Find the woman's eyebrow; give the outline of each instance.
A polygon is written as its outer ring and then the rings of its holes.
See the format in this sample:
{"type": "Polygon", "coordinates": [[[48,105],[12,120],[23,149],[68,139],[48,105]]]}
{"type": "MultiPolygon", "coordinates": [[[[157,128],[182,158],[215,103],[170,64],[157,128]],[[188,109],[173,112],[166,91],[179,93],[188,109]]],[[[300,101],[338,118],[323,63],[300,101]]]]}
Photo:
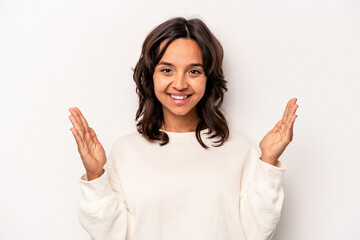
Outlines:
{"type": "MultiPolygon", "coordinates": [[[[175,66],[173,64],[168,62],[162,61],[158,63],[158,65],[162,65],[175,66]]],[[[193,63],[189,64],[189,66],[196,66],[205,67],[200,63],[193,63]]]]}

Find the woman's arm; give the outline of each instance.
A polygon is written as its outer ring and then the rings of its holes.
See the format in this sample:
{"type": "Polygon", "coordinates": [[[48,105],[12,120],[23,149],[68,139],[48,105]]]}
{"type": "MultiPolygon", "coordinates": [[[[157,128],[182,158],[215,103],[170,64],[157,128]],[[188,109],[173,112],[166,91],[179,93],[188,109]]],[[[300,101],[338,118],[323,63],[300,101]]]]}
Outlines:
{"type": "Polygon", "coordinates": [[[116,148],[116,144],[114,144],[107,159],[103,146],[99,141],[94,130],[90,128],[85,118],[77,107],[68,109],[71,113],[69,118],[73,125],[71,129],[77,144],[79,153],[86,171],[79,181],[83,196],[80,202],[78,210],[78,215],[80,223],[90,235],[92,239],[100,240],[104,239],[109,240],[125,240],[127,232],[128,209],[122,191],[118,173],[115,166],[114,151],[116,148]]]}
{"type": "Polygon", "coordinates": [[[244,233],[247,239],[266,240],[271,239],[275,231],[278,222],[280,218],[284,196],[284,192],[281,183],[282,176],[286,168],[285,164],[278,160],[280,156],[284,151],[288,144],[292,141],[293,135],[293,125],[297,116],[295,113],[298,107],[296,103],[297,98],[289,100],[282,118],[269,133],[268,132],[259,144],[262,152],[260,157],[254,145],[250,148],[248,156],[245,161],[243,169],[240,189],[240,207],[239,205],[240,216],[244,229],[244,233]]]}
{"type": "Polygon", "coordinates": [[[78,210],[78,214],[79,220],[84,229],[89,233],[92,239],[97,240],[103,239],[110,240],[125,240],[127,235],[128,223],[130,217],[130,213],[125,200],[119,179],[117,170],[115,165],[112,150],[106,163],[104,175],[92,181],[86,181],[86,175],[84,174],[80,180],[80,185],[83,195],[83,197],[80,202],[78,210]]]}
{"type": "Polygon", "coordinates": [[[241,182],[240,190],[239,214],[246,239],[257,240],[269,240],[274,234],[277,224],[280,219],[281,212],[284,196],[284,192],[281,183],[282,176],[286,168],[285,164],[279,161],[277,166],[272,165],[264,162],[259,158],[259,154],[254,145],[249,151],[248,155],[244,164],[241,182]]]}

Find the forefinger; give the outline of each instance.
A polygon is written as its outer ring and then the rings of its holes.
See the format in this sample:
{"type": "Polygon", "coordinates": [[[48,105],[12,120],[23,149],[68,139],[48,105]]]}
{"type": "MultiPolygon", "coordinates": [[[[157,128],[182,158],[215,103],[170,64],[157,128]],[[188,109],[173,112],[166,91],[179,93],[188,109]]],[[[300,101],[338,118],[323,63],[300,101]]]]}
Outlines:
{"type": "Polygon", "coordinates": [[[82,114],[80,110],[81,109],[79,109],[76,107],[73,108],[78,112],[78,113],[85,129],[85,132],[90,133],[90,131],[89,126],[85,118],[82,114]]]}
{"type": "Polygon", "coordinates": [[[283,122],[283,123],[287,123],[288,121],[289,115],[292,108],[296,101],[296,98],[293,98],[292,99],[288,101],[287,105],[282,118],[283,122]],[[295,101],[293,100],[295,99],[295,101]]]}

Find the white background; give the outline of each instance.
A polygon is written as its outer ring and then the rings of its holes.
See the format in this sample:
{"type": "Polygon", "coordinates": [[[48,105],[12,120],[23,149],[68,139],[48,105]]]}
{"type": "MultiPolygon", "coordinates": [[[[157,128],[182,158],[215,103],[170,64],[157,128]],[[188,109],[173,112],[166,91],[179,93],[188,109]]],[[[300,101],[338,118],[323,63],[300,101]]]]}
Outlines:
{"type": "Polygon", "coordinates": [[[197,17],[203,20],[222,43],[225,52],[224,69],[229,89],[225,96],[224,110],[231,126],[245,132],[256,145],[282,116],[287,101],[293,97],[298,98],[298,115],[294,127],[294,139],[280,158],[287,166],[283,181],[285,196],[282,214],[274,240],[360,239],[360,162],[359,154],[360,92],[360,2],[353,0],[308,0],[298,1],[280,0],[234,1],[184,0],[176,2],[166,1],[103,1],[81,0],[43,1],[0,0],[0,102],[1,106],[0,145],[0,239],[90,239],[77,220],[77,207],[80,196],[78,180],[84,171],[70,127],[68,107],[78,106],[96,131],[107,152],[118,137],[135,130],[135,116],[137,101],[131,70],[138,60],[143,40],[152,29],[163,21],[176,16],[197,17]]]}

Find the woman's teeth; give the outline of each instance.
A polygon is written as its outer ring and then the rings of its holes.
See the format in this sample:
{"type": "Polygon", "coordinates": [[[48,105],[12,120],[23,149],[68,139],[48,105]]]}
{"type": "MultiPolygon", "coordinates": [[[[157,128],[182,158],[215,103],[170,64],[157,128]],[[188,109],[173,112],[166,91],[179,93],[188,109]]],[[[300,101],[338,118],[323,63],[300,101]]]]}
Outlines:
{"type": "Polygon", "coordinates": [[[170,94],[171,97],[175,99],[181,99],[179,100],[184,99],[185,99],[189,97],[191,95],[185,96],[175,96],[170,94]]]}

